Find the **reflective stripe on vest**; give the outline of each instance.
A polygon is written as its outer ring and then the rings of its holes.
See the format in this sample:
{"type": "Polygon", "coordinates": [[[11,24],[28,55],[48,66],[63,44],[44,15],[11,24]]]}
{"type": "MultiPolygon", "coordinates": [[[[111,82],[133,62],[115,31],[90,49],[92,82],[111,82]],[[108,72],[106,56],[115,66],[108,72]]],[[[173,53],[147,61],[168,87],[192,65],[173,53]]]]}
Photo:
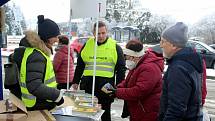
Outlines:
{"type": "MultiPolygon", "coordinates": [[[[117,60],[116,42],[116,41],[110,38],[109,38],[106,43],[99,46],[97,46],[96,69],[96,76],[109,77],[109,78],[114,76],[114,71],[117,60]]],[[[94,57],[94,46],[95,40],[92,38],[91,38],[86,42],[85,46],[81,52],[81,56],[85,64],[85,67],[83,75],[86,76],[93,76],[94,57]]]]}
{"type": "MultiPolygon", "coordinates": [[[[21,65],[20,76],[20,82],[19,82],[20,84],[22,96],[22,100],[24,103],[26,107],[33,107],[35,105],[36,101],[36,97],[29,93],[29,92],[26,85],[26,65],[28,57],[32,54],[35,48],[26,48],[24,54],[21,65]]],[[[56,88],[57,85],[54,72],[52,63],[50,58],[47,56],[41,51],[37,49],[36,50],[38,51],[45,57],[47,61],[46,66],[46,70],[45,74],[44,83],[46,86],[56,88]]]]}

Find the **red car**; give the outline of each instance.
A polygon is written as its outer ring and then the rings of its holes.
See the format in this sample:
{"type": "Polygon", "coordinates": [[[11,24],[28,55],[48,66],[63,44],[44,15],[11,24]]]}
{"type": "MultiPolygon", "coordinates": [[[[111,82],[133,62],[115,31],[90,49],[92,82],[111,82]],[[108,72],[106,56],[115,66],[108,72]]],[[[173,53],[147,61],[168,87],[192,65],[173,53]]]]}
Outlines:
{"type": "Polygon", "coordinates": [[[80,52],[83,46],[89,38],[90,37],[81,37],[76,39],[72,42],[71,47],[75,49],[73,50],[77,53],[81,53],[80,52]]]}

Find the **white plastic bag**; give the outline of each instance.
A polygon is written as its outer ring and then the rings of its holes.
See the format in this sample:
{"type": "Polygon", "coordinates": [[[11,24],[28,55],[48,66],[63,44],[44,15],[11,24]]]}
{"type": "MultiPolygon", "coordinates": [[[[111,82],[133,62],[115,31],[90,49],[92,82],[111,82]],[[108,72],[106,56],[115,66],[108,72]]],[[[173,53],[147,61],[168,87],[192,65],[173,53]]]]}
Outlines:
{"type": "Polygon", "coordinates": [[[211,121],[210,118],[210,117],[206,108],[203,108],[203,121],[211,121]]]}

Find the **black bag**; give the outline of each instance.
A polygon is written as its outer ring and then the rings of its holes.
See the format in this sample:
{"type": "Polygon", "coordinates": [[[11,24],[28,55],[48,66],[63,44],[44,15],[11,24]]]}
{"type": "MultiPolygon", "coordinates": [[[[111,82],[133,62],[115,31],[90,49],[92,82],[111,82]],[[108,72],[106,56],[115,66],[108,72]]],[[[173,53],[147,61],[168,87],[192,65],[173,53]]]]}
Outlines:
{"type": "Polygon", "coordinates": [[[8,85],[13,85],[19,83],[19,71],[16,63],[7,63],[9,64],[4,64],[5,78],[4,84],[10,86],[8,85]]]}
{"type": "Polygon", "coordinates": [[[128,118],[126,117],[130,116],[128,109],[127,102],[125,101],[124,100],[123,111],[121,115],[122,118],[128,118]]]}
{"type": "Polygon", "coordinates": [[[4,64],[4,73],[5,71],[4,85],[5,89],[9,89],[11,93],[12,93],[19,98],[21,98],[21,90],[19,84],[19,70],[16,63],[7,63],[9,64],[4,64]]]}

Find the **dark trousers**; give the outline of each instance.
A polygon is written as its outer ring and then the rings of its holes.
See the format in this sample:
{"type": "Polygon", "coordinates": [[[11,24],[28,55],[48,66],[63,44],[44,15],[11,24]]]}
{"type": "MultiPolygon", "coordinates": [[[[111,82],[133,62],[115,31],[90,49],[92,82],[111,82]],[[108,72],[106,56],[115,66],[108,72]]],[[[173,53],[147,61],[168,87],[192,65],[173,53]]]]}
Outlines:
{"type": "MultiPolygon", "coordinates": [[[[101,117],[101,120],[104,121],[111,121],[111,104],[114,100],[115,99],[111,97],[107,94],[102,91],[101,92],[101,88],[103,84],[100,83],[105,81],[103,81],[103,77],[102,79],[97,79],[99,78],[98,76],[96,81],[95,88],[95,95],[98,99],[98,104],[101,104],[102,109],[105,111],[101,117]]],[[[86,93],[92,94],[92,81],[91,79],[93,78],[87,77],[82,77],[81,84],[80,83],[80,88],[81,90],[85,90],[85,94],[86,93]]]]}
{"type": "Polygon", "coordinates": [[[105,110],[105,111],[101,117],[102,121],[111,121],[111,108],[110,110],[111,106],[111,103],[107,103],[105,104],[101,104],[103,110],[105,110]]]}
{"type": "MultiPolygon", "coordinates": [[[[67,83],[58,83],[57,85],[57,89],[60,89],[58,90],[63,89],[67,89],[67,83]]],[[[69,83],[69,89],[71,87],[72,83],[69,83]]]]}

